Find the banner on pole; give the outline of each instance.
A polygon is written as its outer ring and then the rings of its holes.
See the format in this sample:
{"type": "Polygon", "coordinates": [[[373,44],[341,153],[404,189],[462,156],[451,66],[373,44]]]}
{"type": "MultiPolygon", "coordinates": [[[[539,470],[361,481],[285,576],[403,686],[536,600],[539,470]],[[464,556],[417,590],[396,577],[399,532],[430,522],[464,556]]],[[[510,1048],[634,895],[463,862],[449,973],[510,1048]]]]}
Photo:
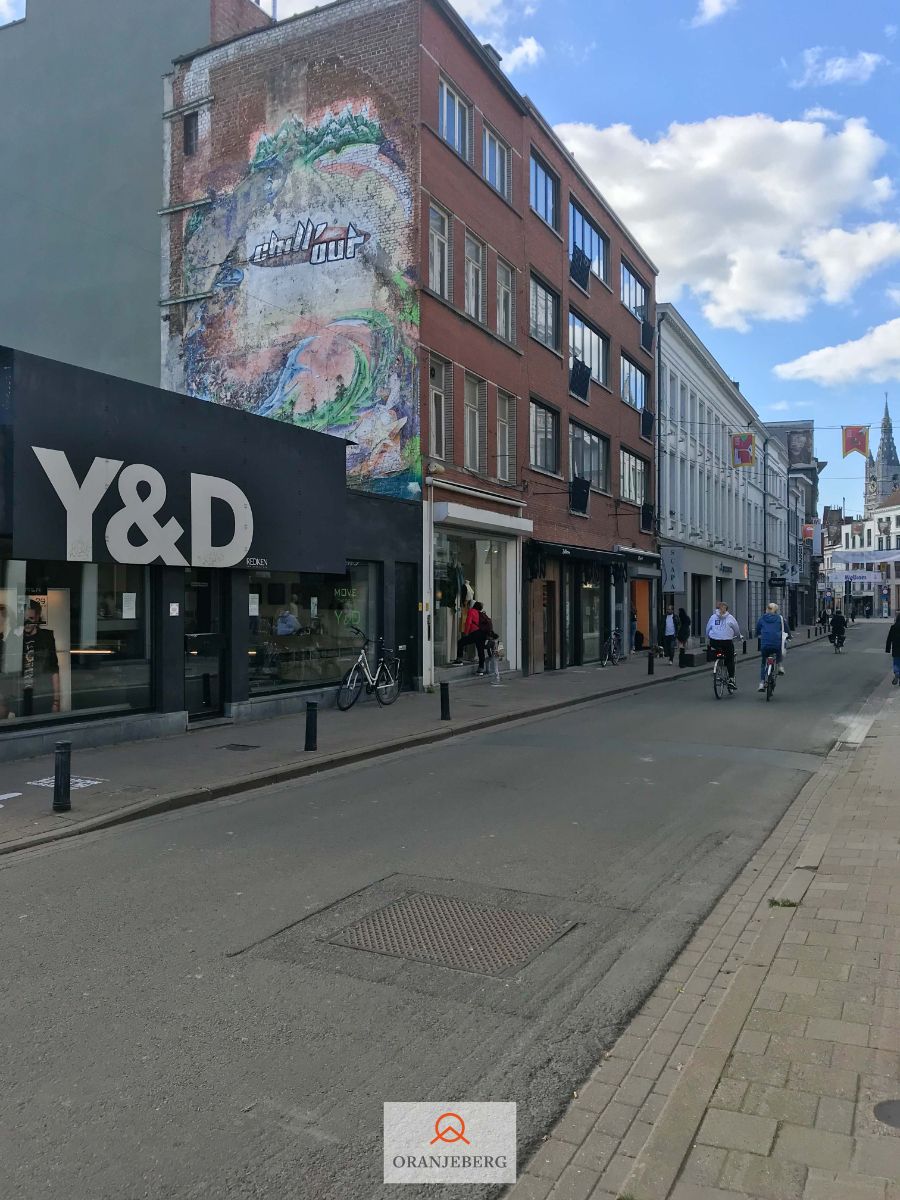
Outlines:
{"type": "Polygon", "coordinates": [[[869,450],[869,425],[857,425],[855,426],[842,426],[842,445],[843,457],[846,458],[850,453],[859,452],[864,458],[868,458],[869,450]]]}
{"type": "Polygon", "coordinates": [[[731,434],[731,464],[733,468],[752,467],[756,465],[756,435],[749,432],[731,434]]]}
{"type": "Polygon", "coordinates": [[[661,564],[661,586],[663,594],[682,593],[684,589],[685,576],[684,569],[684,551],[682,547],[665,546],[660,548],[661,564]]]}

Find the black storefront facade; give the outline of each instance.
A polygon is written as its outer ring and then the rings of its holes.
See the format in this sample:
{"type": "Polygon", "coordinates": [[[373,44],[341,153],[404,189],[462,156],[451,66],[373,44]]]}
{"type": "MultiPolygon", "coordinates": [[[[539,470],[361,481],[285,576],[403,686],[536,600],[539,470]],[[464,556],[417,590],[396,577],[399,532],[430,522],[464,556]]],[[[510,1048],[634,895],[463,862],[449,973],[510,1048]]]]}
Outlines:
{"type": "Polygon", "coordinates": [[[419,504],[347,491],[344,444],[340,439],[2,348],[0,353],[0,760],[41,753],[63,734],[82,746],[177,732],[190,722],[215,717],[243,719],[295,711],[313,694],[328,698],[360,646],[355,626],[400,647],[407,683],[420,675],[418,626],[422,513],[419,504]]]}

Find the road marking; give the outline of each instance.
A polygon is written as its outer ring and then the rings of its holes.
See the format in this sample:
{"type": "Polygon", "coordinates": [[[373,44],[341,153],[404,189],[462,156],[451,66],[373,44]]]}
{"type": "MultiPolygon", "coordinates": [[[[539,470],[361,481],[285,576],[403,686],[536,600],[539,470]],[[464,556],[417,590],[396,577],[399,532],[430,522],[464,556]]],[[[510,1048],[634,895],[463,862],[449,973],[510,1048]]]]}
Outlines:
{"type": "Polygon", "coordinates": [[[16,798],[23,794],[20,792],[12,792],[4,794],[0,794],[0,801],[3,801],[11,799],[16,798]]]}
{"type": "MultiPolygon", "coordinates": [[[[70,788],[73,790],[95,786],[106,781],[101,779],[87,778],[72,776],[70,780],[70,788]]],[[[34,781],[29,781],[29,786],[35,786],[49,788],[55,787],[55,780],[52,776],[46,778],[34,781]]]]}

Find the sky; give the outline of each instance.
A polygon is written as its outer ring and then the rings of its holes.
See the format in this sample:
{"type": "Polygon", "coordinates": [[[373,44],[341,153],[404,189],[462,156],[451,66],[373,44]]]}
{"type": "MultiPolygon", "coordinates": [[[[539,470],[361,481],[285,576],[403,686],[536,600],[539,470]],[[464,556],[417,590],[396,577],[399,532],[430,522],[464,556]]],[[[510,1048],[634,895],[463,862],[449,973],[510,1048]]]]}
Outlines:
{"type": "MultiPolygon", "coordinates": [[[[657,298],[672,301],[765,420],[816,419],[816,454],[830,463],[822,477],[821,500],[861,510],[864,460],[858,455],[841,460],[840,424],[870,424],[874,452],[887,391],[900,438],[900,153],[897,112],[900,89],[900,0],[625,0],[451,0],[479,37],[495,45],[514,84],[538,106],[658,267],[657,298]]],[[[316,0],[278,0],[279,18],[316,7],[316,0]]],[[[0,0],[0,22],[22,15],[25,0],[0,0]]]]}

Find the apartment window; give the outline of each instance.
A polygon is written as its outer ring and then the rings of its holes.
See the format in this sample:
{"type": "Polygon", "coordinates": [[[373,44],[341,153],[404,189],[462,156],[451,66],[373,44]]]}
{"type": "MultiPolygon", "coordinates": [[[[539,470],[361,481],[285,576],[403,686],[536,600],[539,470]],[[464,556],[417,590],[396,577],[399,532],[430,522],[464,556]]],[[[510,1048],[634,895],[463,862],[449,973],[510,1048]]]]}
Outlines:
{"type": "Polygon", "coordinates": [[[649,383],[647,374],[628,359],[621,356],[621,398],[628,404],[637,409],[641,409],[645,407],[649,383]]]}
{"type": "Polygon", "coordinates": [[[880,551],[884,550],[884,540],[883,536],[879,536],[877,542],[877,549],[880,551]]]}
{"type": "Polygon", "coordinates": [[[582,251],[590,263],[591,272],[601,280],[606,281],[608,274],[608,258],[609,244],[608,240],[589,219],[577,203],[570,201],[569,210],[569,255],[571,261],[577,248],[582,251]]]}
{"type": "Polygon", "coordinates": [[[531,465],[542,470],[558,473],[559,467],[559,413],[532,399],[530,406],[530,445],[531,465]]]}
{"type": "Polygon", "coordinates": [[[515,270],[508,264],[498,257],[497,264],[497,334],[510,343],[515,343],[515,270]]]}
{"type": "Polygon", "coordinates": [[[497,462],[496,475],[499,480],[510,483],[515,477],[515,397],[499,390],[497,396],[497,462]]]}
{"type": "Polygon", "coordinates": [[[196,112],[192,112],[185,115],[183,119],[183,153],[184,157],[191,157],[196,153],[198,145],[199,125],[199,114],[196,112]]]}
{"type": "Polygon", "coordinates": [[[626,500],[641,505],[645,503],[647,499],[648,474],[646,461],[626,450],[620,449],[620,496],[626,500]]]}
{"type": "Polygon", "coordinates": [[[589,367],[592,379],[601,384],[606,384],[608,376],[608,339],[571,309],[569,315],[569,346],[570,360],[580,359],[589,367]]]}
{"type": "Polygon", "coordinates": [[[485,245],[467,233],[465,240],[465,312],[479,322],[484,322],[485,310],[484,301],[485,297],[484,274],[485,245]]]}
{"type": "Polygon", "coordinates": [[[573,422],[570,425],[570,480],[578,477],[590,480],[591,488],[608,491],[608,475],[609,443],[607,439],[580,425],[573,422]]]}
{"type": "Polygon", "coordinates": [[[850,534],[845,532],[844,539],[844,545],[846,549],[850,549],[850,534]]]}
{"type": "Polygon", "coordinates": [[[451,237],[449,215],[432,204],[429,210],[429,285],[431,290],[448,300],[452,300],[451,237]]]}
{"type": "Polygon", "coordinates": [[[439,133],[443,140],[462,157],[468,160],[470,156],[470,136],[471,108],[448,83],[441,79],[439,86],[439,133]]]}
{"type": "Polygon", "coordinates": [[[866,531],[866,542],[867,548],[871,549],[872,545],[872,529],[868,528],[866,531]]]}
{"type": "Polygon", "coordinates": [[[509,199],[511,188],[511,152],[509,146],[498,137],[492,130],[485,126],[483,133],[483,178],[505,198],[509,199]]]}
{"type": "Polygon", "coordinates": [[[531,336],[553,350],[558,351],[560,342],[559,296],[535,277],[531,275],[530,284],[530,330],[531,336]]]}
{"type": "Polygon", "coordinates": [[[481,381],[470,375],[465,376],[464,413],[464,460],[466,468],[478,472],[480,465],[479,408],[479,394],[481,381]]]}
{"type": "Polygon", "coordinates": [[[626,307],[639,319],[643,321],[648,319],[647,298],[647,288],[639,278],[630,268],[623,258],[621,265],[621,298],[626,307]]]}
{"type": "Polygon", "coordinates": [[[559,179],[532,150],[530,164],[530,206],[552,229],[559,230],[559,179]]]}
{"type": "Polygon", "coordinates": [[[451,461],[453,457],[453,365],[435,355],[429,355],[429,453],[435,458],[451,461]]]}

